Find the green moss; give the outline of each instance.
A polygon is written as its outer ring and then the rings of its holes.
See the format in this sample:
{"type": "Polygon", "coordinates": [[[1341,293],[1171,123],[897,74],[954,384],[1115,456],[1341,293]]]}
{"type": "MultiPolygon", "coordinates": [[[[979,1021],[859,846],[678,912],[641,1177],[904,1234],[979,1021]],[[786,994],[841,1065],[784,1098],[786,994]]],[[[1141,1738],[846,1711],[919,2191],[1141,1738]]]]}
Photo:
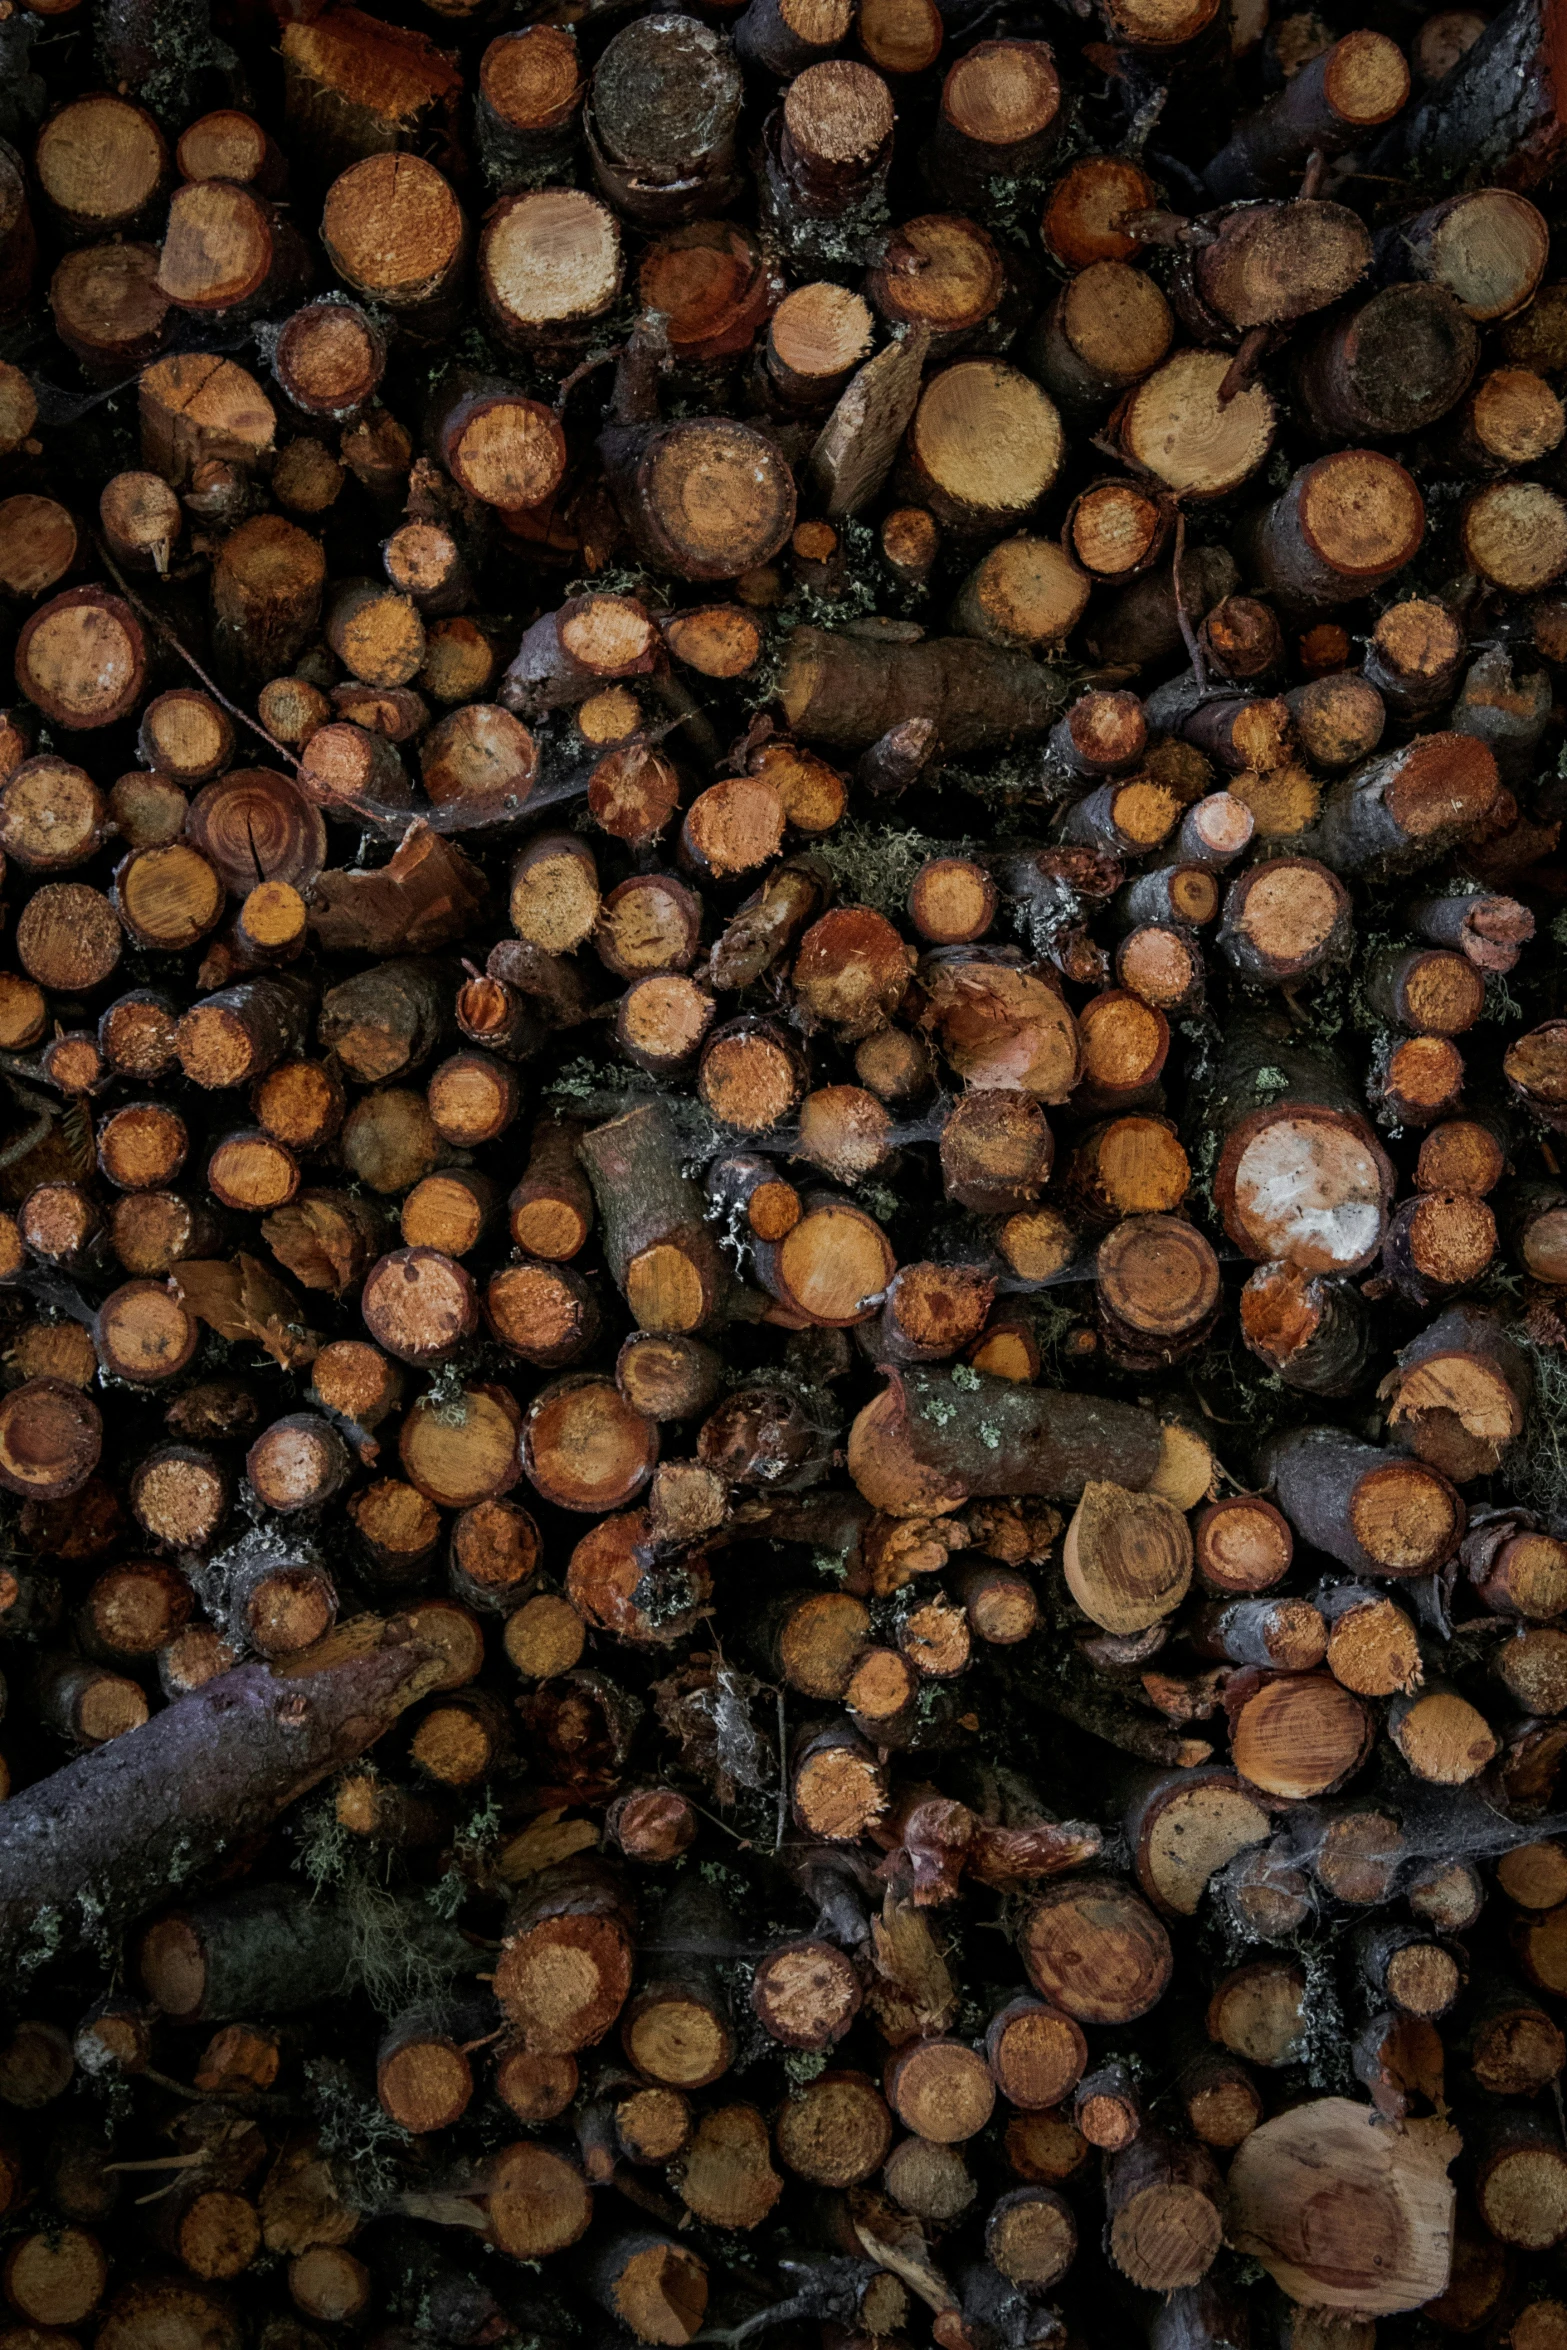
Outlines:
{"type": "Polygon", "coordinates": [[[892,1221],[901,1211],[905,1203],[887,1187],[873,1182],[863,1182],[853,1187],[853,1196],[871,1215],[884,1224],[892,1221]]]}
{"type": "Polygon", "coordinates": [[[50,1963],[61,1950],[64,1934],[61,1912],[52,1904],[43,1904],[36,1910],[30,1922],[27,1939],[16,1954],[15,1965],[18,1976],[23,1979],[50,1963]]]}
{"type": "Polygon", "coordinates": [[[392,2120],[374,2100],[361,2093],[343,2067],[324,2060],[307,2062],[304,2069],[308,2098],[318,2123],[321,2149],[335,2171],[343,2197],[357,2210],[372,2212],[391,2204],[402,2187],[400,2160],[413,2150],[417,2141],[406,2128],[392,2120]]]}
{"type": "Polygon", "coordinates": [[[866,905],[884,914],[903,914],[912,882],[925,863],[933,857],[966,853],[972,844],[969,840],[942,841],[914,828],[899,829],[856,821],[841,824],[832,834],[815,844],[815,852],[828,865],[844,901],[866,905]]]}
{"type": "Polygon", "coordinates": [[[330,1794],[314,1799],[297,1813],[292,1831],[296,1847],[293,1867],[308,1880],[314,1895],[343,1884],[349,1875],[357,1840],[339,1823],[330,1794]]]}
{"type": "Polygon", "coordinates": [[[1511,1498],[1523,1507],[1534,1509],[1551,1525],[1567,1517],[1567,1359],[1558,1350],[1535,1343],[1523,1325],[1514,1325],[1508,1333],[1523,1352],[1533,1375],[1534,1395],[1530,1418],[1522,1440],[1511,1449],[1507,1464],[1511,1498]]]}

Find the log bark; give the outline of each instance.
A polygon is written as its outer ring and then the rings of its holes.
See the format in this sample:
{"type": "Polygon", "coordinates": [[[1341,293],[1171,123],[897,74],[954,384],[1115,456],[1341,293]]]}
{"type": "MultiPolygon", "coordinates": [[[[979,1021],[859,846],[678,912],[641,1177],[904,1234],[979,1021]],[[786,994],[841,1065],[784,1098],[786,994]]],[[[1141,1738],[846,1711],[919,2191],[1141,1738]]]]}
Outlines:
{"type": "Polygon", "coordinates": [[[1082,1397],[1051,1399],[981,1375],[975,1386],[958,1385],[939,1372],[912,1369],[890,1373],[888,1389],[862,1412],[850,1435],[851,1473],[865,1498],[895,1515],[940,1512],[987,1493],[1026,1492],[1057,1499],[1078,1499],[1091,1479],[1137,1490],[1150,1483],[1157,1465],[1157,1424],[1139,1408],[1082,1397]]]}
{"type": "Polygon", "coordinates": [[[107,1918],[127,1919],[165,1884],[176,1852],[217,1855],[235,1835],[263,1828],[300,1794],[361,1752],[431,1685],[432,1658],[418,1645],[383,1640],[374,1626],[311,1670],[278,1677],[263,1666],[247,1666],[214,1681],[146,1724],[132,1740],[119,1740],[42,1781],[8,1813],[0,1869],[11,1881],[0,1893],[6,1945],[16,1963],[45,1904],[64,1946],[77,1946],[86,1929],[79,1897],[85,1887],[107,1918]]]}
{"type": "Polygon", "coordinates": [[[1370,2350],[1371,2332],[1565,2350],[1549,2255],[1567,2235],[1556,2002],[1567,1990],[1567,1549],[1556,1403],[1567,1330],[1567,1031],[1551,980],[1565,789],[1552,770],[1567,642],[1566,293],[1549,275],[1559,0],[1356,25],[1200,0],[1083,0],[1079,30],[900,0],[703,0],[683,15],[612,4],[509,27],[476,0],[438,0],[423,31],[329,0],[207,16],[206,0],[97,0],[92,79],[67,0],[0,21],[0,588],[16,707],[0,711],[0,1622],[0,1947],[20,1988],[0,2042],[1,2350],[97,2335],[108,2350],[302,2350],[330,2331],[474,2346],[508,2334],[896,2349],[929,2317],[937,2349],[1370,2350]]]}
{"type": "Polygon", "coordinates": [[[1368,2319],[1414,2306],[1444,2289],[1449,2269],[1453,2198],[1446,2167],[1458,2151],[1457,2132],[1443,2122],[1416,2123],[1397,2135],[1378,2130],[1370,2110],[1342,2099],[1324,2099],[1298,2108],[1252,2134],[1238,2153],[1231,2175],[1232,2221],[1239,2243],[1261,2261],[1283,2288],[1307,2307],[1368,2319]],[[1323,2163],[1353,2191],[1328,2197],[1319,2237],[1303,2225],[1323,2163]],[[1390,2262],[1373,2251],[1396,2228],[1398,2257],[1390,2262]]]}

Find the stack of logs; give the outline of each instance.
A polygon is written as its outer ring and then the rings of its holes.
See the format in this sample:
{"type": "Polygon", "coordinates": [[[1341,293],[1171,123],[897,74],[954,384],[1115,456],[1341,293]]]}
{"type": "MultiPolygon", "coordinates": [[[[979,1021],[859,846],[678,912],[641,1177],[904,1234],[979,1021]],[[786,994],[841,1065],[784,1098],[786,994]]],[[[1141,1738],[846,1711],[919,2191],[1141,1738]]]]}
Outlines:
{"type": "Polygon", "coordinates": [[[1567,668],[1567,289],[1547,268],[1567,69],[1564,0],[1269,14],[1267,0],[692,0],[322,7],[319,0],[0,0],[0,630],[17,697],[0,715],[0,1648],[9,1695],[0,1822],[0,2350],[441,2350],[707,2344],[777,2350],[1567,2350],[1567,1033],[1560,685],[1567,668]]]}

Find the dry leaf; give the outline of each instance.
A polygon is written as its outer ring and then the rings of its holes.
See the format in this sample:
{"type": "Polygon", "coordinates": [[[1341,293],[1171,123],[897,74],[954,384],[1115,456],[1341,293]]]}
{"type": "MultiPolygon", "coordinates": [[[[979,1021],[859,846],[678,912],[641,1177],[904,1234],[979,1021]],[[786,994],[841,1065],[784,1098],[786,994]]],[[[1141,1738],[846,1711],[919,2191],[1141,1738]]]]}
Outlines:
{"type": "Polygon", "coordinates": [[[496,1856],[493,1873],[500,1879],[511,1884],[581,1852],[597,1849],[600,1841],[599,1829],[587,1819],[566,1820],[563,1808],[540,1813],[529,1826],[503,1845],[496,1856]]]}
{"type": "Polygon", "coordinates": [[[303,1308],[294,1293],[255,1259],[241,1252],[233,1260],[198,1260],[176,1264],[170,1277],[188,1308],[226,1340],[258,1342],[284,1369],[303,1369],[313,1362],[320,1342],[305,1325],[303,1308]]]}

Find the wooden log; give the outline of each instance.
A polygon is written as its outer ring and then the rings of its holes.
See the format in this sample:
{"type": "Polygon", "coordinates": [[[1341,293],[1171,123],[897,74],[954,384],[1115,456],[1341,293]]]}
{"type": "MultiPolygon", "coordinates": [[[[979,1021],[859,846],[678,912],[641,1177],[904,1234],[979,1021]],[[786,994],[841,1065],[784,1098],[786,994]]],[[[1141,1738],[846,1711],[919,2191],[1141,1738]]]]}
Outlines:
{"type": "Polygon", "coordinates": [[[321,227],[322,244],[334,270],[349,290],[381,305],[407,324],[437,332],[455,319],[459,288],[469,249],[469,226],[448,180],[418,155],[372,153],[341,172],[327,192],[321,227]]]}
{"type": "Polygon", "coordinates": [[[1217,198],[1259,195],[1282,183],[1314,148],[1329,156],[1354,148],[1398,114],[1407,101],[1411,81],[1405,60],[1384,36],[1363,32],[1347,35],[1305,66],[1286,90],[1239,126],[1230,142],[1203,171],[1204,183],[1217,198]]]}
{"type": "Polygon", "coordinates": [[[414,1647],[361,1642],[312,1674],[280,1682],[263,1666],[244,1667],[209,1697],[201,1692],[151,1722],[133,1746],[118,1742],[69,1766],[62,1778],[75,1794],[69,1835],[59,1833],[43,1783],[13,1819],[9,1862],[29,1883],[26,1895],[7,1896],[7,1939],[18,1948],[40,1898],[58,1905],[62,1937],[75,1933],[69,1914],[78,1887],[90,1883],[109,1914],[129,1916],[157,1889],[145,1872],[163,1873],[159,1853],[172,1851],[183,1836],[214,1849],[244,1822],[270,1820],[304,1781],[313,1785],[356,1753],[428,1685],[428,1653],[414,1647]],[[204,1754],[199,1781],[188,1784],[184,1760],[191,1738],[204,1754]],[[125,1848],[125,1822],[136,1821],[136,1849],[125,1848]]]}
{"type": "Polygon", "coordinates": [[[1205,2149],[1145,2132],[1129,2147],[1112,2158],[1107,2177],[1106,2202],[1110,2218],[1109,2255],[1124,2275],[1145,2288],[1166,2291],[1195,2284],[1206,2272],[1218,2250],[1222,2232],[1217,2171],[1205,2149]]]}
{"type": "Polygon", "coordinates": [[[739,70],[724,38],[704,25],[656,17],[618,32],[595,67],[583,120],[588,154],[597,185],[624,215],[645,224],[662,225],[724,211],[734,191],[735,135],[741,95],[739,70]]]}
{"type": "Polygon", "coordinates": [[[1397,1575],[1422,1572],[1451,1554],[1463,1530],[1463,1506],[1444,1476],[1420,1464],[1399,1460],[1328,1430],[1317,1428],[1282,1439],[1267,1452],[1268,1468],[1282,1506],[1299,1533],[1359,1573],[1397,1575]]]}
{"type": "Polygon", "coordinates": [[[480,61],[475,109],[476,138],[486,178],[501,195],[513,194],[559,175],[571,162],[579,135],[583,87],[575,40],[564,28],[539,26],[492,40],[480,61]]]}
{"type": "Polygon", "coordinates": [[[1453,2196],[1445,2168],[1457,2151],[1457,2132],[1445,2123],[1428,2123],[1396,2135],[1379,2132],[1370,2110],[1343,2099],[1323,2099],[1297,2108],[1254,2133],[1238,2151],[1231,2175],[1232,2221],[1240,2240],[1283,2286],[1311,2307],[1372,2317],[1416,2305],[1441,2289],[1448,2275],[1453,2196]],[[1326,2157],[1338,2180],[1353,2183],[1354,2193],[1332,2197],[1332,2219],[1320,2237],[1304,2232],[1301,2219],[1312,2206],[1308,2180],[1326,2157]],[[1399,2256],[1393,2263],[1374,2252],[1387,2226],[1398,2226],[1399,2256]]]}

